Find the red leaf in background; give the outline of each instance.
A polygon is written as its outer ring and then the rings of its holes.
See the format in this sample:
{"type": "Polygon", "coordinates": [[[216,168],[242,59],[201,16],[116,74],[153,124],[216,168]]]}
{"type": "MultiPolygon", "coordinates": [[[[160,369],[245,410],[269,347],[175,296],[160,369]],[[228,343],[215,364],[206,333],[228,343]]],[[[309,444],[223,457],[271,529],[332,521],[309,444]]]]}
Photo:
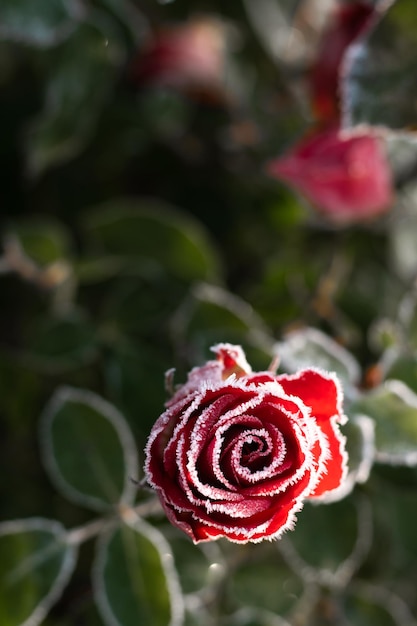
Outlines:
{"type": "Polygon", "coordinates": [[[310,71],[310,86],[313,108],[316,117],[319,122],[326,124],[337,121],[340,115],[339,96],[339,80],[341,64],[345,53],[349,45],[369,28],[372,23],[375,10],[368,2],[354,2],[346,5],[338,5],[329,18],[329,22],[323,33],[317,56],[310,71]]]}

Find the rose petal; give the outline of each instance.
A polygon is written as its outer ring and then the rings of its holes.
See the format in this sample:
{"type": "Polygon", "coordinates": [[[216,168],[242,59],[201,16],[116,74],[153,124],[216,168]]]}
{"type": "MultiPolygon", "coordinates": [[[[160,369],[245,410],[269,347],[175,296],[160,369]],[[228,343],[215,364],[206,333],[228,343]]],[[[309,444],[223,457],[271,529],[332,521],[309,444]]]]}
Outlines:
{"type": "Polygon", "coordinates": [[[337,418],[333,418],[327,422],[322,422],[320,427],[327,439],[328,449],[328,453],[326,461],[326,470],[321,474],[320,478],[313,491],[310,493],[309,498],[317,498],[326,499],[326,495],[330,492],[339,488],[346,478],[347,472],[347,454],[345,448],[345,437],[341,434],[337,425],[337,418]]]}
{"type": "Polygon", "coordinates": [[[280,178],[306,197],[310,203],[335,223],[345,224],[369,220],[387,211],[392,205],[394,197],[392,174],[383,143],[375,133],[365,129],[360,131],[342,132],[337,128],[325,130],[316,130],[306,136],[285,154],[269,163],[267,169],[272,176],[280,178]]]}
{"type": "Polygon", "coordinates": [[[340,386],[335,376],[331,374],[312,369],[305,369],[293,375],[288,375],[284,374],[277,376],[277,381],[280,383],[287,394],[299,398],[305,405],[311,409],[311,413],[318,422],[326,421],[336,415],[338,416],[341,423],[345,421],[342,411],[342,406],[343,394],[340,386]]]}
{"type": "Polygon", "coordinates": [[[192,535],[190,535],[194,542],[205,541],[220,537],[225,537],[234,542],[239,543],[255,542],[266,538],[271,539],[277,539],[286,531],[291,529],[295,522],[295,514],[303,507],[303,495],[308,488],[311,476],[308,472],[294,487],[292,500],[285,494],[281,494],[273,499],[271,506],[262,512],[245,519],[235,519],[233,526],[228,516],[212,514],[205,515],[198,511],[198,519],[192,520],[192,535]]]}
{"type": "Polygon", "coordinates": [[[169,519],[196,542],[224,537],[239,543],[279,537],[294,524],[295,516],[307,498],[326,499],[327,494],[334,493],[346,474],[346,455],[343,437],[339,431],[339,424],[344,418],[341,408],[342,394],[335,376],[311,369],[292,375],[275,376],[270,372],[252,373],[247,365],[248,372],[243,375],[244,354],[228,344],[216,346],[220,359],[192,371],[187,382],[175,395],[153,428],[146,447],[145,469],[149,482],[156,490],[169,519]],[[223,376],[230,368],[236,371],[224,381],[223,376]]]}

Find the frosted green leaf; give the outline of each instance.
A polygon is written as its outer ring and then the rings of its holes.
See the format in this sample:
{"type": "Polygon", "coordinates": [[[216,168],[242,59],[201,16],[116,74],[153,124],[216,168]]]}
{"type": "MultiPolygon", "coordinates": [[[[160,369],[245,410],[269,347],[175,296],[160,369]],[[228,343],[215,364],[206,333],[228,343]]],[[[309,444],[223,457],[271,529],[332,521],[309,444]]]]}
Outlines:
{"type": "MultiPolygon", "coordinates": [[[[285,615],[293,610],[297,598],[301,596],[304,588],[304,584],[298,572],[293,570],[275,548],[282,542],[281,541],[263,546],[258,545],[249,547],[245,557],[230,578],[230,588],[232,596],[238,607],[251,607],[260,611],[264,610],[279,615],[285,615]]],[[[224,580],[228,580],[227,572],[224,580]]]]}
{"type": "Polygon", "coordinates": [[[76,22],[75,18],[80,10],[80,6],[76,0],[70,2],[63,0],[25,0],[2,0],[0,4],[0,39],[21,42],[42,47],[47,47],[55,45],[69,35],[76,22]]]}
{"type": "Polygon", "coordinates": [[[417,395],[405,384],[398,380],[389,380],[381,386],[363,396],[354,404],[353,411],[362,413],[373,418],[375,425],[375,461],[397,465],[417,466],[417,395]]]}
{"type": "Polygon", "coordinates": [[[137,478],[138,466],[136,447],[130,430],[124,418],[114,406],[92,392],[67,387],[63,387],[56,392],[46,408],[41,420],[41,439],[43,458],[51,480],[55,485],[68,499],[92,509],[101,511],[107,510],[121,502],[132,503],[135,497],[136,487],[132,480],[137,478]]]}
{"type": "Polygon", "coordinates": [[[413,392],[417,393],[417,354],[413,353],[400,353],[398,352],[393,355],[393,358],[388,361],[384,373],[386,378],[398,380],[407,385],[413,392]]]}
{"type": "Polygon", "coordinates": [[[300,514],[294,532],[284,538],[277,546],[294,571],[298,571],[307,584],[320,582],[326,586],[337,587],[343,587],[348,583],[367,555],[371,546],[372,534],[371,507],[365,497],[355,500],[351,497],[335,503],[324,506],[307,503],[300,514]]]}
{"type": "Polygon", "coordinates": [[[364,582],[357,582],[347,593],[344,600],[344,606],[346,615],[351,623],[357,626],[367,626],[370,624],[378,624],[378,626],[416,626],[417,622],[413,617],[409,608],[405,602],[388,588],[379,585],[375,585],[364,582]]]}
{"type": "Polygon", "coordinates": [[[32,518],[24,520],[16,520],[0,523],[0,622],[2,626],[36,626],[41,623],[54,603],[58,600],[72,573],[76,562],[77,548],[66,541],[66,531],[58,522],[40,518],[32,518]]]}
{"type": "Polygon", "coordinates": [[[287,620],[280,616],[272,612],[258,608],[246,606],[232,614],[225,623],[225,626],[291,626],[287,620]]]}
{"type": "Polygon", "coordinates": [[[205,587],[211,581],[212,575],[216,575],[217,570],[222,570],[222,565],[216,562],[210,563],[208,555],[204,553],[204,550],[190,542],[188,537],[180,535],[175,528],[171,533],[169,528],[165,535],[168,540],[173,553],[180,583],[184,593],[190,593],[197,592],[205,587]]]}
{"type": "Polygon", "coordinates": [[[93,577],[95,598],[104,622],[108,626],[136,626],[140,625],[165,626],[181,626],[183,619],[183,601],[172,559],[171,551],[163,536],[154,528],[141,521],[135,521],[130,525],[123,525],[116,530],[101,537],[97,547],[93,577]]]}
{"type": "Polygon", "coordinates": [[[414,0],[402,0],[398,2],[380,3],[383,8],[388,5],[392,5],[368,37],[360,40],[349,48],[344,66],[344,75],[342,83],[342,99],[345,115],[345,123],[349,126],[364,123],[368,123],[375,126],[384,126],[395,129],[414,128],[417,122],[417,62],[414,50],[417,42],[416,33],[415,4],[414,0]]]}
{"type": "Polygon", "coordinates": [[[69,160],[83,149],[94,134],[99,116],[114,84],[116,70],[119,65],[123,53],[119,46],[113,30],[106,21],[92,13],[92,21],[78,24],[77,28],[57,51],[51,61],[51,66],[47,82],[44,108],[40,116],[34,121],[29,129],[26,140],[29,171],[36,176],[49,167],[69,160]]]}
{"type": "Polygon", "coordinates": [[[295,372],[303,368],[316,367],[328,371],[335,372],[342,381],[345,391],[358,382],[360,374],[360,368],[355,358],[345,349],[325,334],[315,328],[306,328],[288,333],[281,342],[276,344],[275,351],[280,359],[283,369],[288,372],[295,372]]]}
{"type": "Polygon", "coordinates": [[[250,349],[259,351],[262,356],[262,362],[268,366],[272,356],[271,347],[273,343],[273,338],[263,321],[257,313],[247,302],[222,288],[204,283],[199,283],[192,290],[190,295],[183,303],[177,311],[173,320],[172,328],[176,338],[187,337],[187,341],[192,341],[195,352],[195,360],[206,355],[209,348],[217,342],[227,341],[231,343],[244,344],[248,354],[249,362],[254,363],[250,349]]]}
{"type": "Polygon", "coordinates": [[[412,281],[417,274],[417,247],[415,244],[417,236],[417,186],[414,182],[404,187],[399,195],[399,209],[397,219],[393,221],[389,240],[391,257],[394,267],[401,278],[408,281],[412,281]]]}
{"type": "Polygon", "coordinates": [[[398,313],[398,321],[403,333],[405,345],[405,347],[412,350],[417,348],[417,292],[415,289],[411,289],[405,296],[401,302],[398,313]]]}
{"type": "MultiPolygon", "coordinates": [[[[362,484],[368,480],[375,458],[375,425],[374,420],[365,415],[354,415],[353,417],[349,417],[348,422],[341,428],[346,438],[346,449],[348,456],[348,473],[346,478],[342,485],[335,492],[335,499],[340,499],[350,493],[354,488],[357,483],[362,484]]],[[[332,501],[330,494],[328,501],[332,501]]]]}

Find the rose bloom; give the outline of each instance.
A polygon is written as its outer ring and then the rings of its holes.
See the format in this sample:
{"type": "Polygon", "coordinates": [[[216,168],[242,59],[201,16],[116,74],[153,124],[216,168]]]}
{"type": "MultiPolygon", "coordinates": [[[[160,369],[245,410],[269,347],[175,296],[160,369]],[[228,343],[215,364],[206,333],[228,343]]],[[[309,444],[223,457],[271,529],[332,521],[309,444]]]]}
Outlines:
{"type": "Polygon", "coordinates": [[[337,223],[344,224],[368,220],[388,210],[393,202],[393,186],[391,170],[381,140],[370,130],[355,131],[350,133],[334,129],[323,131],[316,131],[299,142],[288,152],[268,165],[268,172],[288,183],[307,198],[317,209],[322,211],[328,218],[337,223]]]}
{"type": "Polygon", "coordinates": [[[376,16],[375,9],[370,3],[362,2],[353,2],[349,4],[337,5],[329,17],[328,23],[322,35],[318,53],[310,71],[310,87],[313,106],[317,119],[326,124],[338,120],[340,114],[339,89],[340,72],[344,55],[349,45],[366,32],[372,25],[376,16]]]}
{"type": "Polygon", "coordinates": [[[344,437],[338,427],[346,421],[342,411],[342,391],[335,375],[315,369],[305,369],[294,375],[276,375],[270,371],[253,373],[240,346],[219,343],[213,349],[218,358],[190,371],[187,383],[179,388],[152,429],[146,448],[145,471],[149,484],[156,489],[163,507],[170,521],[190,536],[194,543],[225,537],[236,543],[277,538],[294,525],[296,515],[306,499],[325,500],[334,495],[345,479],[347,460],[344,437]]]}
{"type": "Polygon", "coordinates": [[[172,88],[183,89],[215,86],[220,82],[224,67],[224,34],[221,26],[214,19],[206,18],[195,18],[183,24],[164,28],[154,35],[137,54],[130,64],[130,79],[137,84],[148,85],[155,85],[172,88]]]}

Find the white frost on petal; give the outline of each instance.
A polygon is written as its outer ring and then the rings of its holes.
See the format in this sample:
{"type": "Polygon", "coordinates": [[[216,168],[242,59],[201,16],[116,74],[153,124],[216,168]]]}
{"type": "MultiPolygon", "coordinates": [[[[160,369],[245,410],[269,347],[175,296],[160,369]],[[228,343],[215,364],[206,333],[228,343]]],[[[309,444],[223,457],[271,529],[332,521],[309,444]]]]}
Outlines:
{"type": "MultiPolygon", "coordinates": [[[[149,483],[159,492],[169,519],[190,535],[194,535],[193,518],[197,524],[195,542],[208,541],[214,538],[200,539],[199,535],[212,527],[235,543],[255,542],[281,537],[284,532],[293,528],[296,517],[309,493],[313,493],[325,473],[331,453],[329,443],[311,410],[300,397],[287,394],[278,380],[269,372],[253,373],[241,347],[222,342],[212,348],[219,358],[191,370],[186,383],[180,387],[167,404],[167,408],[154,425],[146,446],[145,470],[149,483]],[[291,510],[284,515],[285,522],[274,533],[269,530],[280,522],[279,511],[274,509],[274,497],[287,491],[291,510]],[[162,477],[164,470],[162,465],[154,477],[151,467],[154,462],[164,464],[164,460],[176,463],[176,486],[172,485],[173,476],[167,476],[166,489],[162,477]],[[302,480],[309,483],[295,499],[291,499],[291,488],[302,480]],[[299,466],[294,468],[289,437],[293,437],[300,460],[299,466]],[[251,518],[262,513],[265,520],[249,529],[251,518]],[[273,417],[274,412],[283,416],[282,430],[273,417]],[[279,475],[291,467],[289,475],[280,482],[279,475]],[[261,469],[251,471],[251,462],[261,469]],[[244,449],[254,443],[253,452],[244,449]],[[158,458],[150,459],[155,449],[158,458]],[[191,515],[182,515],[178,520],[175,513],[191,515]]],[[[343,392],[337,375],[314,368],[309,368],[292,375],[285,375],[286,380],[299,380],[305,372],[314,372],[335,385],[337,413],[329,418],[343,458],[343,479],[347,473],[347,456],[344,437],[337,426],[347,420],[342,411],[343,392]]],[[[326,495],[312,499],[326,501],[326,495]]]]}
{"type": "Polygon", "coordinates": [[[300,370],[293,374],[285,374],[285,378],[289,380],[300,380],[306,372],[312,372],[318,374],[323,378],[334,383],[336,390],[336,406],[337,412],[334,416],[338,418],[338,423],[342,425],[346,423],[348,418],[344,413],[343,408],[344,392],[340,381],[338,377],[334,372],[330,372],[317,367],[309,367],[300,370]]]}
{"type": "Polygon", "coordinates": [[[181,418],[174,428],[169,440],[170,441],[177,437],[179,432],[181,432],[193,413],[201,405],[201,394],[197,394],[191,404],[189,398],[182,398],[173,406],[169,408],[158,418],[153,427],[149,436],[145,449],[145,474],[150,485],[154,488],[160,490],[160,486],[153,481],[153,474],[150,466],[152,461],[152,447],[155,441],[165,430],[170,423],[176,421],[184,408],[181,418]]]}
{"type": "Polygon", "coordinates": [[[281,467],[285,458],[287,450],[283,435],[277,429],[275,434],[278,441],[279,453],[273,459],[271,464],[261,470],[252,471],[247,467],[241,464],[241,460],[243,453],[243,447],[248,444],[258,441],[267,445],[266,449],[261,455],[266,456],[272,453],[274,447],[274,443],[270,434],[266,429],[259,429],[257,430],[249,430],[241,434],[238,438],[232,452],[232,461],[234,470],[237,476],[254,483],[274,476],[282,471],[281,467]]]}
{"type": "MultiPolygon", "coordinates": [[[[342,474],[339,486],[335,489],[326,492],[319,496],[314,496],[310,498],[310,502],[330,503],[342,499],[344,493],[347,487],[345,485],[348,475],[348,454],[346,448],[346,437],[340,430],[338,427],[338,423],[337,416],[333,416],[331,419],[334,433],[339,445],[340,452],[342,459],[342,474]]],[[[323,473],[327,473],[327,468],[326,466],[324,472],[319,470],[319,479],[311,490],[313,493],[323,473]]],[[[330,451],[324,461],[324,465],[326,465],[326,461],[330,460],[330,451]]]]}
{"type": "MultiPolygon", "coordinates": [[[[216,538],[226,537],[230,541],[234,543],[248,543],[246,542],[259,543],[265,540],[273,541],[278,539],[286,532],[293,529],[296,521],[296,514],[303,508],[306,495],[306,490],[295,499],[289,512],[285,523],[281,525],[279,529],[273,533],[267,532],[271,523],[273,515],[271,511],[271,518],[252,528],[248,529],[241,526],[232,526],[218,523],[211,519],[209,526],[215,528],[223,533],[216,538]],[[238,538],[235,538],[230,535],[237,535],[238,538]],[[258,537],[255,535],[261,535],[258,537]]],[[[204,524],[208,524],[205,520],[199,517],[198,514],[193,513],[191,517],[204,524]]],[[[196,543],[213,540],[210,536],[206,539],[199,539],[196,543]]]]}
{"type": "Polygon", "coordinates": [[[241,346],[227,343],[219,343],[211,347],[211,351],[215,353],[221,361],[222,356],[221,356],[223,352],[232,359],[233,359],[237,367],[243,371],[246,375],[250,375],[252,373],[252,369],[247,361],[246,356],[241,346]]]}

